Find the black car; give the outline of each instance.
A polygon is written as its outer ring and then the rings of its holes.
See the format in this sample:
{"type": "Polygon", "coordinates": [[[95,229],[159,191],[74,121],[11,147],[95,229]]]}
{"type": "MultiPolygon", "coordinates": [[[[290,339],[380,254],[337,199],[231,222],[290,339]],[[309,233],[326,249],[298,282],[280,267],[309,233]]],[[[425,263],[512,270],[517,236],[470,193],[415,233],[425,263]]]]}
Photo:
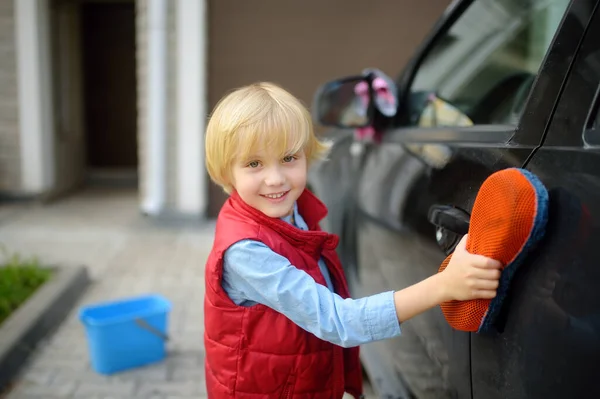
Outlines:
{"type": "Polygon", "coordinates": [[[493,334],[479,334],[452,330],[438,307],[402,324],[402,337],[362,346],[361,357],[376,392],[383,398],[600,398],[600,13],[598,0],[478,0],[453,2],[428,37],[396,81],[391,81],[396,108],[394,113],[382,112],[375,98],[374,77],[385,75],[371,71],[330,82],[320,88],[312,108],[319,123],[337,127],[325,134],[335,142],[328,160],[312,166],[308,185],[331,209],[322,227],[340,236],[339,250],[354,298],[406,287],[434,274],[463,234],[480,185],[493,172],[512,167],[525,168],[539,177],[549,191],[550,202],[547,234],[515,276],[493,334]],[[451,205],[456,223],[436,223],[429,211],[451,205]],[[361,103],[356,87],[367,84],[367,102],[361,103]]]}

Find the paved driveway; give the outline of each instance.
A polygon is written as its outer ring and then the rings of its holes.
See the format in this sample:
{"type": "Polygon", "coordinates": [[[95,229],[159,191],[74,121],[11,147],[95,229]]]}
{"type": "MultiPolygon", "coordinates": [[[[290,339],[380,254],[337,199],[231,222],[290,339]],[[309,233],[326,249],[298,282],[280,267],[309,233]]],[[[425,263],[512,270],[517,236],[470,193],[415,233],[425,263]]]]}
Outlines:
{"type": "Polygon", "coordinates": [[[169,356],[163,363],[110,377],[97,376],[89,367],[86,343],[82,327],[77,319],[76,308],[54,335],[38,349],[8,399],[51,398],[127,399],[132,398],[205,398],[203,355],[203,325],[204,263],[211,246],[213,225],[207,222],[161,223],[144,218],[138,211],[136,191],[94,188],[50,206],[4,207],[0,213],[0,241],[11,250],[27,255],[35,254],[44,262],[66,265],[85,264],[94,281],[78,305],[149,292],[161,293],[174,303],[169,323],[172,341],[169,345],[169,356]]]}
{"type": "Polygon", "coordinates": [[[65,398],[98,399],[180,399],[205,398],[203,336],[204,264],[212,244],[214,223],[188,221],[184,222],[158,221],[146,218],[139,213],[137,194],[134,190],[90,188],[74,196],[47,206],[0,206],[0,243],[24,255],[36,255],[44,262],[65,265],[83,264],[87,267],[94,282],[69,317],[53,335],[37,349],[21,377],[6,399],[42,399],[65,398]],[[109,377],[101,376],[90,370],[83,328],[77,318],[77,309],[80,305],[152,292],[162,294],[174,303],[169,322],[171,339],[168,347],[169,353],[166,362],[109,377]]]}

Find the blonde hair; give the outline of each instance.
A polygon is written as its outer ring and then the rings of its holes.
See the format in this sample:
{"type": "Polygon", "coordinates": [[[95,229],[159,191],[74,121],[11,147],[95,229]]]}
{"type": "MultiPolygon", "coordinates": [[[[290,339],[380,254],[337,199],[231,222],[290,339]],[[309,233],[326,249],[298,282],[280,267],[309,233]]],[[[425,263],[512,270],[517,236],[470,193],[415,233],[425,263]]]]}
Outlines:
{"type": "Polygon", "coordinates": [[[266,82],[252,84],[238,89],[221,99],[215,108],[208,123],[205,140],[206,166],[211,179],[228,193],[232,191],[230,171],[234,161],[238,159],[246,160],[253,152],[266,148],[275,150],[282,157],[296,153],[303,150],[309,165],[312,161],[325,158],[330,146],[327,142],[321,141],[315,136],[310,114],[298,99],[277,85],[266,82]]]}

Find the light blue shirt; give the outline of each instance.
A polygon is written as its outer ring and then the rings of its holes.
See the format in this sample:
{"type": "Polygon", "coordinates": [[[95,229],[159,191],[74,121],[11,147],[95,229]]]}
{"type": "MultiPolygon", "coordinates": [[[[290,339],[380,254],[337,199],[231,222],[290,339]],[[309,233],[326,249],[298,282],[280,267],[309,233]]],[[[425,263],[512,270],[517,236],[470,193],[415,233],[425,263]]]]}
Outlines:
{"type": "MultiPolygon", "coordinates": [[[[265,305],[286,316],[300,327],[322,339],[343,347],[351,347],[400,335],[400,326],[397,316],[393,296],[393,291],[385,292],[359,299],[343,299],[333,292],[333,288],[328,270],[323,260],[319,260],[319,266],[326,280],[327,287],[317,283],[309,274],[291,265],[288,259],[276,253],[260,241],[242,240],[231,246],[225,253],[224,258],[222,286],[234,303],[243,306],[252,306],[259,303],[265,305]]],[[[295,226],[303,230],[309,229],[295,206],[294,211],[295,226]]],[[[291,216],[283,219],[291,224],[291,216]]]]}

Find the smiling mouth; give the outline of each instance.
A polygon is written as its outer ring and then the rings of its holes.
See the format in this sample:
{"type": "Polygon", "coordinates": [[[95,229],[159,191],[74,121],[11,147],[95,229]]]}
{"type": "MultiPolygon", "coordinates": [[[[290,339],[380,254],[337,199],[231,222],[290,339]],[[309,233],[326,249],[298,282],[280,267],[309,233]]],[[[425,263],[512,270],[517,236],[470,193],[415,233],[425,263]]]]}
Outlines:
{"type": "Polygon", "coordinates": [[[286,195],[289,191],[284,191],[286,192],[282,192],[270,194],[263,194],[262,196],[269,199],[279,199],[286,195]]]}

